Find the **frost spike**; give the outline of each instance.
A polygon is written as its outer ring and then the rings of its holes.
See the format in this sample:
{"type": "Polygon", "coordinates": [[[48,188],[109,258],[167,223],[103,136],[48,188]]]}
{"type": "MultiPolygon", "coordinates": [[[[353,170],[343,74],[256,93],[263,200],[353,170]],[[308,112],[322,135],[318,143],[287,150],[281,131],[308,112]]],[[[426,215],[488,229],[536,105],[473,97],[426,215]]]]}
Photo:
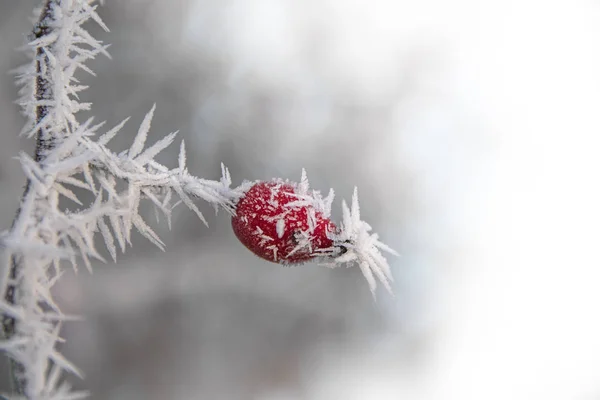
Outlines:
{"type": "Polygon", "coordinates": [[[125,237],[128,243],[131,245],[131,233],[133,221],[133,218],[138,215],[138,211],[140,199],[140,188],[136,185],[130,183],[128,190],[128,200],[130,203],[130,212],[124,216],[123,220],[125,227],[125,237]]]}
{"type": "Polygon", "coordinates": [[[301,179],[299,185],[299,189],[298,191],[300,195],[307,195],[308,193],[309,188],[309,184],[306,171],[303,167],[302,170],[301,175],[301,179]]]}
{"type": "Polygon", "coordinates": [[[361,262],[359,262],[359,267],[368,283],[370,291],[374,297],[377,284],[370,267],[368,263],[365,261],[361,262]]]}
{"type": "MultiPolygon", "coordinates": [[[[168,216],[170,212],[151,191],[146,189],[142,189],[142,193],[149,199],[153,202],[155,206],[155,210],[164,212],[162,213],[168,216]]],[[[158,220],[158,214],[157,216],[157,222],[158,220]]]]}
{"type": "Polygon", "coordinates": [[[90,169],[89,163],[87,163],[83,166],[82,170],[84,177],[85,180],[88,184],[92,193],[97,194],[97,193],[93,177],[91,172],[90,169]]]}
{"type": "Polygon", "coordinates": [[[60,176],[62,177],[58,177],[56,181],[59,182],[77,187],[83,189],[92,191],[90,187],[87,183],[80,180],[72,177],[73,176],[60,176]]]}
{"type": "Polygon", "coordinates": [[[53,349],[50,353],[49,356],[50,359],[64,370],[68,371],[80,378],[83,379],[83,373],[72,363],[65,358],[62,354],[57,351],[53,349]]]}
{"type": "Polygon", "coordinates": [[[208,223],[202,214],[197,207],[193,202],[182,189],[180,186],[176,185],[172,187],[186,206],[196,213],[196,214],[204,224],[208,227],[208,223]]]}
{"type": "Polygon", "coordinates": [[[134,160],[143,166],[155,157],[159,153],[171,144],[178,133],[178,131],[169,134],[163,138],[159,140],[154,144],[145,150],[138,156],[134,160]]]}
{"type": "Polygon", "coordinates": [[[358,190],[356,186],[354,188],[352,199],[352,207],[351,211],[352,219],[352,225],[355,226],[359,226],[360,222],[360,211],[358,199],[358,190]]]}
{"type": "Polygon", "coordinates": [[[221,182],[223,186],[228,187],[230,186],[232,182],[230,173],[227,167],[225,167],[224,163],[221,163],[221,182]]]}
{"type": "Polygon", "coordinates": [[[331,208],[334,198],[335,194],[333,189],[331,188],[329,192],[327,197],[324,200],[324,213],[326,217],[329,217],[331,212],[331,208]]]}
{"type": "Polygon", "coordinates": [[[47,379],[46,386],[49,390],[47,391],[52,391],[52,389],[56,388],[63,370],[58,366],[59,365],[54,364],[50,366],[50,368],[47,379]]]}
{"type": "Polygon", "coordinates": [[[115,248],[114,238],[109,229],[106,223],[103,218],[98,218],[98,226],[101,233],[104,239],[105,244],[108,251],[110,255],[114,262],[118,261],[117,260],[116,247],[115,248]]]}
{"type": "Polygon", "coordinates": [[[97,6],[90,7],[90,6],[84,3],[82,5],[85,11],[88,12],[91,18],[106,32],[107,32],[111,31],[109,29],[104,23],[95,11],[97,7],[97,6]]]}
{"type": "Polygon", "coordinates": [[[113,231],[116,238],[122,253],[126,252],[125,251],[126,245],[125,237],[122,230],[122,221],[121,217],[114,215],[109,215],[109,220],[113,231]]]}
{"type": "Polygon", "coordinates": [[[165,245],[159,237],[143,220],[139,215],[135,215],[132,219],[133,224],[141,234],[163,251],[165,251],[165,245]]]}
{"type": "Polygon", "coordinates": [[[101,145],[106,145],[123,127],[130,118],[131,117],[128,117],[123,120],[120,123],[104,134],[98,139],[97,143],[101,145]]]}
{"type": "Polygon", "coordinates": [[[180,149],[178,159],[178,165],[180,173],[184,173],[186,166],[186,161],[185,144],[184,140],[182,140],[180,145],[180,149]]]}
{"type": "Polygon", "coordinates": [[[83,205],[83,204],[72,191],[66,188],[62,185],[56,182],[55,182],[53,186],[56,191],[60,194],[76,203],[81,206],[83,205]]]}
{"type": "Polygon", "coordinates": [[[156,104],[155,102],[151,109],[146,115],[141,125],[129,151],[128,156],[131,158],[133,158],[139,154],[143,149],[151,124],[152,119],[156,108],[156,104]]]}

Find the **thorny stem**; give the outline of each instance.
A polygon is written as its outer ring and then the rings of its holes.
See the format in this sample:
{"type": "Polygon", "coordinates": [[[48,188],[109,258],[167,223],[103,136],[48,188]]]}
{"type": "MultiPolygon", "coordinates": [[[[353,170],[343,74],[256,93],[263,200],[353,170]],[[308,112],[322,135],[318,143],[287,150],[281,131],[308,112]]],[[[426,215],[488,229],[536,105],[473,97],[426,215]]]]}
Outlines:
{"type": "MultiPolygon", "coordinates": [[[[35,97],[38,102],[42,100],[51,100],[54,94],[52,92],[50,82],[46,79],[42,73],[42,69],[48,64],[48,59],[41,48],[36,49],[36,70],[37,74],[36,81],[35,97]]],[[[48,22],[53,19],[53,12],[52,3],[60,4],[60,0],[47,0],[44,6],[38,23],[34,26],[33,33],[34,39],[38,39],[49,34],[51,30],[48,22]]],[[[54,138],[44,132],[44,127],[40,127],[37,133],[36,140],[35,161],[40,162],[45,158],[45,154],[54,147],[54,138]]],[[[38,105],[36,109],[36,123],[39,123],[48,113],[48,106],[38,105]]]]}
{"type": "MultiPolygon", "coordinates": [[[[42,49],[38,48],[36,52],[36,73],[35,98],[38,102],[52,99],[53,95],[50,84],[42,72],[44,68],[48,67],[49,60],[44,54],[42,49]]],[[[21,271],[21,258],[12,254],[10,262],[9,280],[4,297],[5,301],[11,305],[16,305],[18,288],[15,283],[21,271]]],[[[47,0],[44,5],[39,19],[32,32],[33,39],[38,39],[50,33],[51,29],[49,22],[53,17],[53,3],[60,4],[60,0],[47,0]]],[[[41,126],[36,134],[35,162],[39,162],[44,159],[48,151],[54,147],[54,138],[45,132],[45,128],[41,126]]],[[[11,359],[10,364],[13,389],[14,394],[25,395],[26,379],[24,375],[25,369],[21,363],[11,359]]],[[[16,332],[16,321],[14,317],[4,313],[2,317],[2,326],[5,339],[10,339],[16,332]]],[[[48,114],[48,106],[37,104],[36,109],[36,125],[48,114]]],[[[34,194],[30,191],[31,182],[28,178],[21,200],[22,205],[28,197],[34,194]]],[[[13,229],[21,215],[22,206],[18,210],[12,225],[13,229]]]]}

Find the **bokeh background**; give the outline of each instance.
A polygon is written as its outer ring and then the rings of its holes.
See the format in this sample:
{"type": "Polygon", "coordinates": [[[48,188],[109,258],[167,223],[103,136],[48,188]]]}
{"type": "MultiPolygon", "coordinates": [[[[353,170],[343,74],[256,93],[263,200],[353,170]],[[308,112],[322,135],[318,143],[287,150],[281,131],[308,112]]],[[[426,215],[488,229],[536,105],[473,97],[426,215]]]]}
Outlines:
{"type": "MultiPolygon", "coordinates": [[[[91,64],[98,77],[84,76],[91,87],[82,97],[94,103],[93,115],[113,125],[130,115],[132,119],[113,144],[116,151],[128,147],[145,113],[157,102],[150,142],[176,129],[187,142],[190,172],[202,177],[218,178],[222,161],[230,168],[235,182],[276,177],[299,179],[301,168],[306,168],[313,188],[337,191],[336,205],[358,185],[363,216],[402,257],[390,259],[395,277],[395,298],[380,290],[375,303],[358,269],[329,270],[312,264],[287,269],[255,258],[233,237],[228,216],[202,208],[210,217],[208,229],[183,207],[176,211],[171,233],[161,222],[156,225],[168,249],[164,254],[138,236],[116,265],[96,265],[93,274],[66,275],[54,292],[66,311],[86,317],[64,326],[64,353],[85,372],[85,381],[73,380],[77,387],[91,389],[93,399],[383,400],[388,399],[600,399],[600,139],[600,2],[593,0],[171,0],[110,0],[98,11],[112,31],[106,34],[91,24],[88,29],[111,46],[112,61],[101,56],[91,64]]],[[[14,156],[33,144],[17,135],[23,124],[10,71],[26,59],[14,50],[25,41],[35,0],[0,0],[0,227],[9,228],[25,179],[14,156]]],[[[0,369],[0,390],[8,388],[6,362],[0,369]]],[[[175,149],[160,156],[163,163],[175,165],[175,149]]]]}

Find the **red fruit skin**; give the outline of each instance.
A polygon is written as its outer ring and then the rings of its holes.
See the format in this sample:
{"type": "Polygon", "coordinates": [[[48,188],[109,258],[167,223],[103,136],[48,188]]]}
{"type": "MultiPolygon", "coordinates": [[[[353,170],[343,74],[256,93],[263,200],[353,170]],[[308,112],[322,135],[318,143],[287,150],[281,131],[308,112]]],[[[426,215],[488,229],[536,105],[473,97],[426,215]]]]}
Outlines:
{"type": "Polygon", "coordinates": [[[294,184],[280,181],[271,181],[255,183],[239,201],[236,207],[236,214],[232,219],[232,227],[238,239],[251,251],[258,256],[266,260],[282,264],[292,264],[305,262],[321,255],[315,250],[331,248],[334,243],[327,237],[327,233],[336,231],[335,225],[318,211],[314,210],[315,222],[312,226],[312,232],[308,219],[312,206],[305,205],[299,206],[287,204],[297,201],[294,184]],[[308,238],[310,245],[298,249],[299,239],[303,234],[308,238]],[[280,238],[278,234],[277,223],[283,218],[284,229],[280,238]]]}

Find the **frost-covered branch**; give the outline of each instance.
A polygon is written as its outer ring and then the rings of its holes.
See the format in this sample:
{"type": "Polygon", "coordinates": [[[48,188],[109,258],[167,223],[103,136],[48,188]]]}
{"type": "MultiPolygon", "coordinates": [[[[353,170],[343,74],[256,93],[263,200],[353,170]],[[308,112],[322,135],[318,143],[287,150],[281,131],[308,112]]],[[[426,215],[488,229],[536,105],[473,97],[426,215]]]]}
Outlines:
{"type": "Polygon", "coordinates": [[[164,244],[139,213],[139,203],[145,197],[169,220],[176,197],[206,222],[193,200],[199,198],[232,212],[238,193],[230,188],[231,179],[225,167],[220,182],[200,179],[190,175],[185,166],[185,149],[182,142],[178,167],[171,169],[156,162],[153,158],[173,142],[175,134],[168,135],[151,146],[145,147],[154,108],[146,116],[130,149],[120,154],[113,153],[106,145],[123,127],[125,121],[95,139],[103,124],[92,125],[91,119],[81,124],[75,116],[80,110],[89,110],[90,104],[79,101],[78,93],[86,88],[75,78],[75,72],[81,70],[94,74],[84,63],[101,53],[107,55],[106,46],[91,36],[82,26],[89,18],[108,31],[96,13],[92,1],[64,0],[49,0],[43,5],[29,45],[33,55],[32,62],[19,70],[18,83],[22,86],[20,103],[28,121],[22,133],[37,140],[34,159],[23,153],[19,156],[27,182],[18,213],[11,229],[2,236],[6,267],[2,279],[4,301],[0,303],[5,339],[1,348],[13,359],[14,393],[29,399],[70,399],[81,397],[85,393],[73,393],[60,377],[64,370],[78,374],[77,369],[56,351],[61,323],[70,318],[62,313],[52,298],[51,289],[62,273],[64,261],[68,259],[75,269],[78,257],[82,259],[87,268],[91,268],[91,259],[103,259],[94,242],[95,232],[100,233],[112,258],[116,260],[117,246],[124,252],[134,228],[162,249],[164,244]],[[85,206],[76,194],[76,190],[87,190],[96,197],[91,204],[85,206]],[[79,207],[73,211],[67,209],[68,202],[79,207]],[[126,188],[117,190],[119,183],[124,183],[126,188]]]}
{"type": "Polygon", "coordinates": [[[93,0],[47,0],[42,4],[29,46],[33,61],[18,70],[17,82],[21,87],[20,104],[27,119],[22,134],[36,139],[35,156],[20,153],[19,157],[27,182],[12,228],[0,236],[0,247],[4,252],[0,308],[4,338],[0,346],[11,358],[14,386],[12,395],[29,400],[71,400],[84,397],[86,393],[72,391],[62,376],[65,371],[80,375],[77,369],[57,351],[62,323],[75,317],[63,314],[53,299],[51,289],[60,278],[66,263],[76,269],[80,259],[88,270],[93,259],[105,261],[96,245],[95,237],[98,232],[113,260],[130,245],[133,228],[163,250],[165,245],[140,213],[140,202],[145,199],[153,204],[157,216],[162,213],[170,227],[172,209],[182,202],[206,224],[206,220],[194,202],[199,198],[231,214],[234,230],[242,242],[259,256],[282,264],[318,260],[332,267],[357,264],[368,281],[371,291],[375,290],[377,279],[390,291],[392,278],[389,266],[379,250],[390,251],[360,218],[356,192],[350,208],[343,204],[344,217],[341,225],[337,226],[329,220],[333,191],[324,200],[317,191],[310,191],[304,171],[300,183],[277,180],[269,182],[246,182],[232,189],[229,171],[222,165],[222,178],[217,181],[198,178],[187,172],[185,145],[181,142],[177,164],[173,169],[157,162],[154,157],[174,142],[176,131],[148,146],[146,142],[155,107],[145,116],[129,149],[117,154],[107,146],[124,126],[127,120],[104,132],[104,123],[94,124],[92,118],[82,122],[76,117],[79,111],[90,109],[91,104],[79,101],[79,93],[87,88],[74,76],[79,70],[95,75],[85,63],[100,54],[108,55],[106,45],[92,37],[82,26],[90,20],[109,31],[96,13],[93,0]],[[92,201],[82,201],[84,191],[92,201]]]}

